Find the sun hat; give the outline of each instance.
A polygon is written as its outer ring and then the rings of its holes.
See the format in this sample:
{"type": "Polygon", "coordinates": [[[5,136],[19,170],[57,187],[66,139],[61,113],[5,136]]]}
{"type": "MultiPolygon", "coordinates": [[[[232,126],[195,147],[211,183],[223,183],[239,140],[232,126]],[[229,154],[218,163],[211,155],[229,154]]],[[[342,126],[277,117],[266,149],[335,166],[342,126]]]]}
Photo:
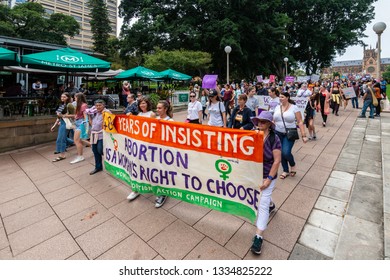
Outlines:
{"type": "Polygon", "coordinates": [[[257,126],[259,121],[263,120],[268,121],[271,123],[271,128],[274,129],[275,129],[275,124],[273,122],[273,116],[271,112],[267,111],[262,111],[259,115],[255,117],[251,117],[251,120],[254,125],[257,126]]]}

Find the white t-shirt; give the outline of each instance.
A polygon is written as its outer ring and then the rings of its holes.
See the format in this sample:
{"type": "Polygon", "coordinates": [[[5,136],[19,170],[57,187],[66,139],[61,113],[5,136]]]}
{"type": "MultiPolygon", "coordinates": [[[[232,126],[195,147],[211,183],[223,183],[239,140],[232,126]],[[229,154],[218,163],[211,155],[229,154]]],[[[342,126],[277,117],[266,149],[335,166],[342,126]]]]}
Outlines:
{"type": "Polygon", "coordinates": [[[139,111],[138,116],[148,117],[151,117],[151,113],[152,115],[153,111],[146,111],[148,112],[143,113],[145,112],[140,112],[139,111]]]}
{"type": "MultiPolygon", "coordinates": [[[[163,120],[174,121],[173,119],[168,116],[167,115],[164,119],[163,117],[163,120]]],[[[161,119],[160,116],[157,116],[156,120],[157,119],[161,119]]]]}
{"type": "Polygon", "coordinates": [[[279,97],[274,97],[276,98],[271,98],[269,101],[269,111],[273,114],[275,110],[276,107],[279,106],[280,106],[280,102],[279,97]]]}
{"type": "MultiPolygon", "coordinates": [[[[290,104],[288,110],[283,113],[283,116],[285,124],[287,128],[296,128],[296,120],[295,113],[300,112],[298,107],[294,104],[290,104]]],[[[280,106],[275,107],[275,108],[273,116],[275,124],[275,130],[279,132],[284,133],[286,132],[281,115],[281,106],[280,106]]]]}
{"type": "Polygon", "coordinates": [[[213,126],[223,127],[224,126],[223,119],[221,115],[221,111],[223,113],[226,111],[225,108],[224,104],[221,102],[218,102],[214,103],[210,103],[208,107],[209,117],[210,115],[208,125],[213,126]]]}
{"type": "Polygon", "coordinates": [[[202,111],[202,104],[198,101],[194,101],[196,102],[190,102],[188,105],[188,110],[187,119],[192,120],[200,119],[199,118],[199,111],[202,111]]]}
{"type": "Polygon", "coordinates": [[[257,110],[255,109],[259,107],[259,102],[257,98],[253,96],[252,97],[248,97],[246,104],[246,106],[250,109],[251,109],[252,112],[255,111],[257,110]]]}

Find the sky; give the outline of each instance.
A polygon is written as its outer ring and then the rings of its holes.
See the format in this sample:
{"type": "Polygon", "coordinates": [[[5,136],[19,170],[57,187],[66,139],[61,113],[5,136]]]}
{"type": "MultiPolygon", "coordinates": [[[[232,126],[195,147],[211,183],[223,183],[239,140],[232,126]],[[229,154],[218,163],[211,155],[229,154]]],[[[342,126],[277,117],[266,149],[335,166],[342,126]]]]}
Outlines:
{"type": "MultiPolygon", "coordinates": [[[[375,11],[375,19],[367,25],[366,31],[363,33],[368,36],[362,39],[369,47],[375,48],[376,46],[378,36],[373,30],[373,25],[376,23],[381,21],[385,23],[387,26],[386,30],[382,33],[381,38],[381,43],[382,47],[381,58],[390,58],[390,0],[379,0],[374,3],[375,11]]],[[[345,53],[341,56],[337,56],[335,60],[338,61],[354,60],[358,60],[363,58],[363,47],[359,46],[351,46],[346,49],[345,53]]],[[[119,36],[121,26],[124,21],[118,17],[118,28],[117,33],[119,36]]],[[[118,1],[118,7],[119,5],[121,1],[118,1]]]]}

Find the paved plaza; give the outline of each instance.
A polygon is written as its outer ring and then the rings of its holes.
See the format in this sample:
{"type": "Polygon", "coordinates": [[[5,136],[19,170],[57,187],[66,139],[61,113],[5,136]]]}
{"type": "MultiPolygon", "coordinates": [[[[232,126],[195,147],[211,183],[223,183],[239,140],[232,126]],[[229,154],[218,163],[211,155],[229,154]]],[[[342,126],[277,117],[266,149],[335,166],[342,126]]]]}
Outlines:
{"type": "MultiPolygon", "coordinates": [[[[317,140],[303,144],[300,139],[293,148],[297,164],[297,175],[283,180],[278,179],[273,195],[277,210],[270,218],[261,256],[253,255],[249,250],[256,227],[243,218],[215,211],[169,198],[162,208],[155,209],[153,195],[143,195],[131,203],[125,199],[131,191],[130,187],[105,172],[89,175],[93,167],[94,159],[90,148],[84,148],[86,160],[75,165],[68,164],[77,152],[74,147],[69,149],[66,160],[53,163],[55,142],[0,155],[0,259],[54,259],[58,260],[115,259],[134,259],[143,260],[166,259],[172,260],[239,259],[277,260],[296,259],[389,259],[390,209],[390,172],[383,171],[390,162],[390,114],[383,113],[381,119],[356,119],[360,111],[349,107],[338,116],[329,115],[327,127],[322,127],[320,114],[316,118],[317,140]]],[[[175,121],[185,121],[185,112],[174,114],[175,121]]]]}

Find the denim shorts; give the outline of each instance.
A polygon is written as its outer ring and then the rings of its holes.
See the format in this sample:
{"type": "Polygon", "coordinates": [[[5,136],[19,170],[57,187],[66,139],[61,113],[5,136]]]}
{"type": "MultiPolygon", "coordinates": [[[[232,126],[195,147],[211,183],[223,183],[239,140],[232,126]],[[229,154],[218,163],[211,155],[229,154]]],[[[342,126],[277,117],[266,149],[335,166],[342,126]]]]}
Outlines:
{"type": "Polygon", "coordinates": [[[81,130],[81,127],[80,127],[82,124],[84,120],[85,119],[79,119],[75,121],[75,130],[81,130]]]}

